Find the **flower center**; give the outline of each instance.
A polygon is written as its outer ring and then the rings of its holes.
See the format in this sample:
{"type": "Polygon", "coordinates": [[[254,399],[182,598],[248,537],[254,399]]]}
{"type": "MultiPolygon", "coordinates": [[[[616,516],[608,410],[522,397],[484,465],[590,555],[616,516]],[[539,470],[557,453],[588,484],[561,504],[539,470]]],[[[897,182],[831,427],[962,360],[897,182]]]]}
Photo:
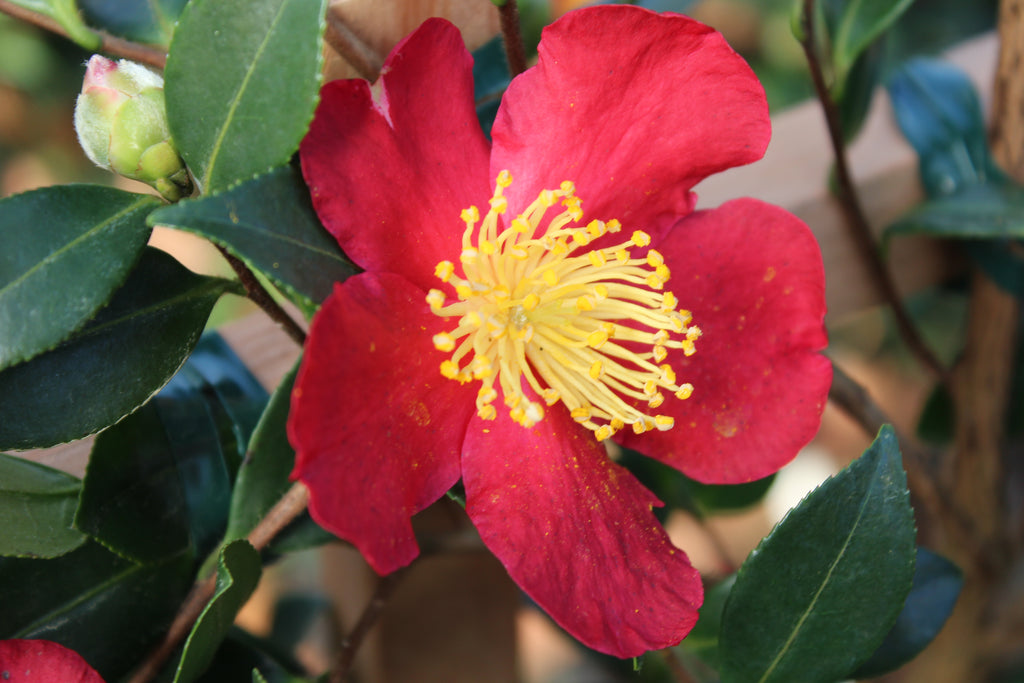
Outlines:
{"type": "Polygon", "coordinates": [[[498,385],[512,419],[527,428],[543,419],[544,407],[526,396],[524,382],[550,406],[561,400],[576,421],[593,430],[600,441],[628,425],[638,434],[651,429],[670,430],[674,418],[642,411],[641,405],[655,411],[665,400],[665,391],[683,401],[694,391],[690,383],[679,383],[670,365],[664,362],[671,348],[692,356],[700,333],[688,311],[678,309],[675,295],[663,288],[671,275],[660,253],[650,248],[639,258],[634,252],[650,245],[650,236],[637,229],[629,239],[609,248],[586,249],[594,239],[623,230],[619,221],[593,220],[581,228],[582,208],[572,182],[564,181],[557,190],[543,190],[533,203],[501,229],[498,218],[508,210],[503,192],[513,181],[508,171],[501,171],[484,220],[474,205],[460,214],[466,225],[459,260],[463,277],[458,276],[453,262],[443,260],[434,270],[439,279],[454,286],[459,301],[446,305],[445,293],[432,288],[426,298],[435,315],[458,318],[456,329],[433,336],[436,349],[453,354],[439,367],[443,376],[462,382],[481,380],[476,404],[480,418],[495,419],[498,385]],[[542,228],[545,216],[556,204],[563,209],[542,228]]]}

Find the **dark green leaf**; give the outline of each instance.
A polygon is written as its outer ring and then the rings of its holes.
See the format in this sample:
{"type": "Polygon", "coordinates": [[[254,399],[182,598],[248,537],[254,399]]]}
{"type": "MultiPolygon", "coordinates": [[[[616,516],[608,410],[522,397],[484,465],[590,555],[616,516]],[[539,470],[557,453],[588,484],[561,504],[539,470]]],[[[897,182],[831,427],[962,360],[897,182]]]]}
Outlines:
{"type": "Polygon", "coordinates": [[[73,528],[72,524],[78,500],[81,483],[77,478],[43,465],[0,453],[0,555],[9,556],[47,558],[56,557],[75,549],[85,542],[85,536],[73,528]]]}
{"type": "MultiPolygon", "coordinates": [[[[835,69],[837,82],[841,83],[853,67],[859,56],[896,21],[902,13],[908,9],[914,0],[847,0],[833,38],[833,62],[835,69]]],[[[838,90],[844,90],[841,85],[838,90]]]]}
{"type": "Polygon", "coordinates": [[[217,588],[214,596],[197,621],[185,645],[173,683],[188,683],[197,680],[213,659],[220,644],[228,633],[238,612],[255,589],[262,571],[259,554],[246,540],[238,540],[229,543],[222,548],[218,563],[217,588]]]}
{"type": "Polygon", "coordinates": [[[687,637],[679,644],[683,649],[695,655],[702,661],[713,669],[718,670],[721,666],[719,659],[719,635],[721,627],[722,616],[725,604],[736,580],[737,575],[733,574],[716,585],[710,590],[705,593],[704,602],[700,609],[698,622],[687,637]]]}
{"type": "Polygon", "coordinates": [[[12,3],[54,19],[67,33],[71,39],[87,50],[98,50],[101,44],[101,38],[84,24],[76,6],[75,0],[11,0],[12,3]]]}
{"type": "Polygon", "coordinates": [[[165,74],[165,86],[170,133],[204,193],[219,190],[289,161],[310,123],[317,100],[320,82],[324,0],[253,0],[243,3],[214,0],[192,0],[182,13],[171,44],[165,74]]]}
{"type": "Polygon", "coordinates": [[[154,198],[99,186],[71,185],[44,188],[0,200],[0,281],[0,370],[51,349],[88,321],[109,299],[126,278],[144,249],[150,233],[144,218],[158,203],[154,198]]]}
{"type": "Polygon", "coordinates": [[[911,587],[914,565],[914,522],[894,431],[887,425],[861,458],[814,490],[772,531],[741,567],[722,616],[720,651],[722,683],[793,681],[831,683],[845,678],[875,651],[893,624],[911,587]]]}
{"type": "Polygon", "coordinates": [[[218,421],[226,422],[231,438],[221,438],[227,454],[237,455],[239,459],[231,458],[232,479],[247,450],[250,439],[264,411],[269,397],[266,391],[228,344],[216,333],[203,335],[187,364],[200,375],[205,384],[203,391],[217,414],[218,421]],[[234,447],[229,451],[227,447],[231,442],[234,447]]]}
{"type": "Polygon", "coordinates": [[[91,25],[102,28],[108,32],[134,41],[149,44],[167,46],[173,34],[175,22],[188,0],[150,0],[143,2],[136,0],[78,0],[82,13],[91,25]]]}
{"type": "Polygon", "coordinates": [[[272,556],[280,555],[316,547],[329,543],[338,541],[338,538],[318,525],[312,520],[307,510],[285,527],[269,544],[265,552],[272,556]]]}
{"type": "Polygon", "coordinates": [[[183,552],[195,557],[205,555],[215,544],[224,527],[230,491],[230,483],[217,429],[196,377],[185,368],[150,403],[99,435],[91,455],[76,522],[77,526],[120,555],[138,562],[154,562],[183,552]]]}
{"type": "Polygon", "coordinates": [[[945,445],[950,443],[955,436],[955,406],[949,393],[942,385],[938,385],[928,397],[917,425],[917,434],[920,439],[926,442],[937,445],[945,445]]]}
{"type": "Polygon", "coordinates": [[[331,292],[335,283],[342,281],[354,273],[354,268],[341,251],[335,239],[322,227],[311,204],[308,192],[297,172],[288,165],[226,191],[198,200],[181,202],[154,213],[149,220],[152,225],[164,225],[196,233],[225,247],[252,268],[265,275],[301,307],[311,313],[331,292]]]}
{"type": "Polygon", "coordinates": [[[291,392],[298,366],[296,364],[275,391],[257,427],[250,444],[247,458],[239,472],[232,497],[226,540],[244,538],[290,488],[289,475],[294,465],[294,452],[288,440],[286,426],[290,403],[291,392]]]}
{"type": "Polygon", "coordinates": [[[843,83],[842,91],[833,91],[839,113],[843,139],[848,142],[854,139],[861,129],[871,104],[881,73],[885,51],[886,41],[879,41],[870,47],[855,63],[843,83]]]}
{"type": "Polygon", "coordinates": [[[892,74],[887,85],[897,120],[903,133],[919,155],[922,180],[929,195],[933,197],[950,194],[968,185],[1003,179],[1002,175],[992,160],[988,148],[985,124],[976,92],[967,76],[953,66],[934,60],[912,59],[892,74]]]}
{"type": "Polygon", "coordinates": [[[141,653],[146,653],[163,634],[192,584],[192,564],[184,557],[164,564],[143,566],[131,563],[90,542],[68,554],[51,560],[0,558],[0,639],[17,638],[54,640],[78,652],[108,681],[117,681],[137,664],[141,653]]]}
{"type": "Polygon", "coordinates": [[[1024,238],[1024,189],[1007,183],[993,182],[970,184],[962,187],[956,192],[925,201],[888,228],[886,237],[906,234],[923,233],[938,237],[967,239],[1024,238]]]}
{"type": "Polygon", "coordinates": [[[959,595],[963,581],[962,573],[956,566],[941,556],[919,547],[917,551],[917,557],[912,589],[894,625],[877,651],[850,676],[857,679],[873,678],[893,670],[908,662],[926,647],[936,636],[951,613],[959,595]]]}
{"type": "Polygon", "coordinates": [[[80,438],[113,424],[147,401],[180,367],[196,343],[215,301],[232,285],[227,281],[194,275],[167,254],[148,248],[134,271],[106,308],[81,330],[52,351],[0,373],[0,449],[21,449],[47,447],[80,438]]]}
{"type": "Polygon", "coordinates": [[[502,36],[497,36],[473,51],[473,64],[474,94],[478,119],[485,135],[489,136],[503,94],[511,80],[502,36]]]}

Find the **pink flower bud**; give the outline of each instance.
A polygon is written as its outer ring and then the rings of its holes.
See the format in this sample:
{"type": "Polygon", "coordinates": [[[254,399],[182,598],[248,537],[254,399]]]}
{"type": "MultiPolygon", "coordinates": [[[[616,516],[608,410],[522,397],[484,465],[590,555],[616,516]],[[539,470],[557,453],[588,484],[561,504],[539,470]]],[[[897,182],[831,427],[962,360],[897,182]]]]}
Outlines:
{"type": "Polygon", "coordinates": [[[83,150],[95,164],[124,176],[150,184],[169,200],[177,200],[191,191],[191,183],[184,163],[174,147],[167,124],[162,77],[150,69],[126,60],[115,62],[95,54],[88,63],[81,94],[78,98],[75,111],[75,127],[83,150]]]}

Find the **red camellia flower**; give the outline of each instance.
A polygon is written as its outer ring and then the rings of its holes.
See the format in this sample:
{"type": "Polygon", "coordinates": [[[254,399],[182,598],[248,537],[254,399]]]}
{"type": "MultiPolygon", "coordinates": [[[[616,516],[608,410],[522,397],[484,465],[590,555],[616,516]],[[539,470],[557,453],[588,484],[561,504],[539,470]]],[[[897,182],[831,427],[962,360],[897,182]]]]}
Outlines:
{"type": "Polygon", "coordinates": [[[0,680],[12,683],[103,683],[102,677],[77,653],[57,643],[44,640],[0,640],[0,680]]]}
{"type": "Polygon", "coordinates": [[[604,439],[635,448],[706,483],[738,483],[764,477],[786,464],[817,430],[831,376],[823,349],[824,282],[820,251],[806,226],[785,211],[754,200],[735,200],[715,210],[694,212],[693,186],[709,174],[761,158],[771,133],[766,102],[754,74],[716,32],[692,20],[627,6],[599,6],[572,12],[544,30],[538,64],[513,80],[502,101],[489,143],[474,114],[472,62],[455,27],[430,19],[392,51],[376,84],[355,80],[329,82],[299,155],[317,213],[348,255],[366,271],[337,286],[315,318],[293,397],[289,430],[298,458],[293,476],[309,486],[311,515],[323,526],[357,546],[376,571],[388,574],[419,554],[410,519],[462,479],[468,516],[514,580],[565,629],[590,647],[624,658],[677,643],[692,629],[703,597],[699,574],[669,540],[651,511],[660,502],[606,454],[604,439]]]}

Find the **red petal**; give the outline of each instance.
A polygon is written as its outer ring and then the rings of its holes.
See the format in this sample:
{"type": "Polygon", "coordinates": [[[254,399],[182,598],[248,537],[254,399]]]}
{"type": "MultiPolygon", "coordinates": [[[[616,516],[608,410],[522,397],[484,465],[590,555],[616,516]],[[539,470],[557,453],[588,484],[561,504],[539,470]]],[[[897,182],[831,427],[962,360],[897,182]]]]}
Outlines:
{"type": "Polygon", "coordinates": [[[572,11],[544,31],[537,65],[514,80],[504,97],[492,133],[494,141],[491,172],[507,167],[516,181],[507,193],[513,209],[536,198],[539,189],[557,187],[562,180],[575,181],[587,218],[618,219],[628,228],[647,228],[664,214],[685,215],[693,209],[689,189],[707,175],[761,158],[771,135],[764,91],[746,63],[711,29],[682,15],[661,15],[632,6],[599,6],[572,11]]]}
{"type": "Polygon", "coordinates": [[[493,180],[488,177],[489,146],[476,119],[473,96],[472,61],[457,29],[444,20],[430,19],[393,50],[374,89],[364,80],[335,81],[323,86],[319,108],[300,150],[303,171],[319,217],[345,251],[364,270],[398,272],[423,288],[435,286],[433,270],[438,261],[455,258],[461,250],[461,210],[474,204],[487,206],[493,180]]]}
{"type": "Polygon", "coordinates": [[[474,410],[475,388],[442,378],[438,368],[443,357],[432,345],[432,335],[442,330],[445,321],[431,313],[420,290],[398,275],[362,273],[337,286],[314,319],[292,400],[289,434],[298,456],[292,476],[304,482],[310,490],[310,512],[316,521],[335,534],[354,543],[378,573],[388,573],[410,562],[418,553],[409,518],[440,497],[460,477],[458,455],[469,418],[474,410]]]}
{"type": "Polygon", "coordinates": [[[623,658],[678,643],[694,625],[702,598],[701,579],[682,551],[673,546],[650,510],[659,501],[622,468],[609,461],[604,450],[559,407],[552,407],[537,426],[528,430],[512,422],[501,408],[497,420],[488,423],[476,417],[469,427],[463,455],[463,477],[467,495],[467,511],[484,540],[522,589],[562,627],[588,647],[623,658]]]}
{"type": "Polygon", "coordinates": [[[82,657],[75,652],[57,643],[44,640],[2,640],[0,644],[0,680],[12,683],[103,683],[103,679],[82,657]]]}
{"type": "Polygon", "coordinates": [[[830,361],[818,353],[828,343],[822,323],[825,312],[824,275],[819,247],[806,225],[786,211],[750,198],[732,201],[715,210],[696,213],[681,221],[654,246],[663,253],[672,275],[667,287],[675,292],[682,308],[690,309],[703,334],[697,342],[697,353],[689,358],[674,354],[678,382],[691,382],[695,387],[692,397],[682,402],[669,397],[658,411],[676,418],[672,430],[634,435],[628,429],[620,433],[622,443],[661,460],[704,482],[739,483],[767,476],[785,465],[817,432],[831,381],[830,361]]]}

